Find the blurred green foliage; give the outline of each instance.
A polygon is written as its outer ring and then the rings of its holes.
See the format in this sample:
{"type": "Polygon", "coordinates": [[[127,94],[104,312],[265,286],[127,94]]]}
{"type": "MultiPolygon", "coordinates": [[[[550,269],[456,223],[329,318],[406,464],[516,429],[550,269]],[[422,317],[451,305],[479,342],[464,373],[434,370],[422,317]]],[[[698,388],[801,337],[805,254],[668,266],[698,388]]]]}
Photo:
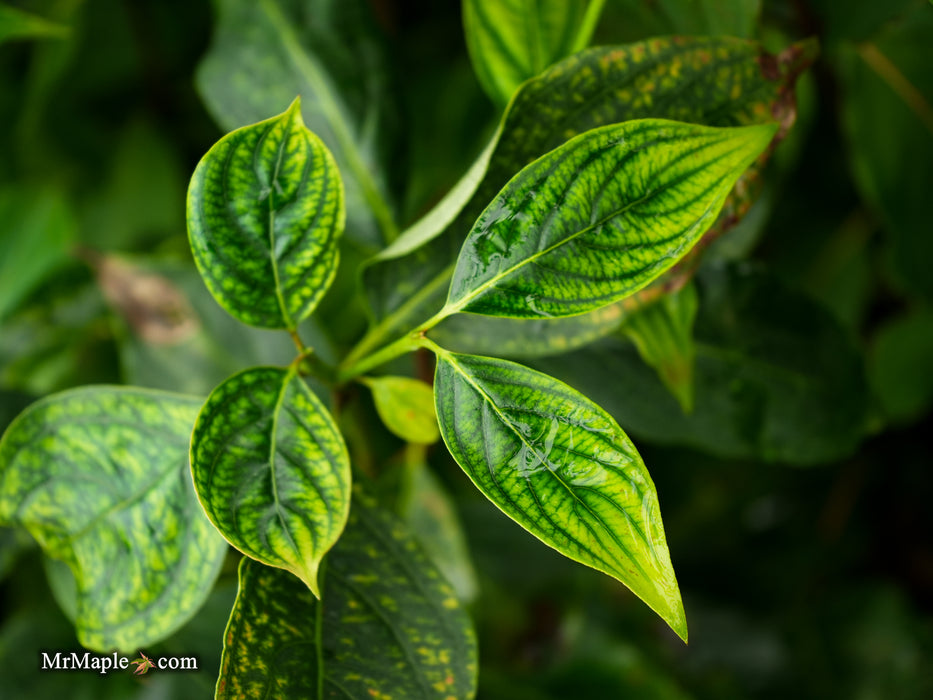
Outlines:
{"type": "MultiPolygon", "coordinates": [[[[439,483],[416,483],[403,508],[416,524],[431,503],[442,503],[448,542],[467,542],[474,564],[455,574],[473,599],[482,660],[479,697],[505,700],[575,698],[923,698],[933,696],[933,416],[933,234],[926,209],[933,183],[933,9],[926,0],[798,0],[607,0],[593,41],[607,45],[671,33],[732,35],[759,39],[774,51],[804,37],[819,37],[823,55],[798,84],[798,121],[766,173],[763,194],[742,224],[714,244],[699,275],[694,410],[688,416],[621,334],[565,356],[537,360],[542,366],[591,395],[631,431],[658,487],[668,540],[692,631],[686,648],[636,599],[612,580],[568,562],[508,521],[476,492],[442,448],[426,451],[439,483]]],[[[33,398],[86,383],[131,383],[204,395],[235,368],[290,359],[287,339],[234,324],[211,300],[192,267],[184,226],[184,191],[199,156],[232,124],[210,119],[220,99],[208,54],[217,10],[233,3],[186,0],[22,0],[2,5],[0,29],[0,430],[33,398]]],[[[366,102],[382,90],[393,97],[380,140],[354,122],[352,135],[369,162],[382,164],[376,185],[406,226],[455,184],[494,130],[498,113],[472,72],[457,2],[372,0],[366,58],[382,51],[376,84],[350,101],[376,111],[389,104],[366,102]]],[[[180,632],[148,652],[200,655],[198,674],[130,677],[38,673],[38,649],[76,648],[75,632],[54,601],[39,551],[16,531],[0,532],[0,687],[12,697],[178,698],[207,696],[216,678],[223,631],[236,586],[232,559],[205,609],[180,632]]],[[[425,456],[404,454],[401,443],[381,428],[367,389],[350,390],[343,417],[361,468],[395,479],[414,478],[425,456]]],[[[364,230],[315,321],[301,331],[328,358],[358,339],[364,322],[355,271],[371,242],[364,230]]],[[[286,102],[260,106],[258,118],[281,112],[286,102]]],[[[351,43],[321,51],[339,61],[351,43]]],[[[364,62],[346,69],[353,89],[364,62]]]]}

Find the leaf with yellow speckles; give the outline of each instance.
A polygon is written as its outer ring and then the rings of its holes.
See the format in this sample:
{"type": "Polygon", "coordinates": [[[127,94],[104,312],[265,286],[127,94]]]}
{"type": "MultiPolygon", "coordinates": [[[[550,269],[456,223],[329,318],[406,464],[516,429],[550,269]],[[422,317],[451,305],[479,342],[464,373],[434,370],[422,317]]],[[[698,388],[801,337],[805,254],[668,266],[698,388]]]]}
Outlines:
{"type": "Polygon", "coordinates": [[[162,392],[112,387],[88,387],[56,394],[32,405],[11,424],[0,442],[0,524],[26,527],[48,555],[63,561],[71,568],[77,587],[76,625],[79,642],[90,649],[132,651],[163,639],[187,621],[205,602],[228,547],[202,513],[191,483],[187,457],[189,434],[200,404],[198,399],[162,392]]]}
{"type": "Polygon", "coordinates": [[[478,79],[489,96],[501,106],[505,105],[521,83],[539,73],[556,61],[586,46],[593,30],[604,0],[537,0],[530,3],[526,0],[463,0],[463,26],[468,50],[478,79]]]}
{"type": "MultiPolygon", "coordinates": [[[[373,259],[363,272],[368,301],[375,320],[374,335],[390,339],[416,326],[442,306],[462,242],[479,214],[517,171],[573,137],[594,128],[634,119],[660,118],[713,126],[735,126],[776,121],[783,126],[778,138],[793,124],[796,112],[793,88],[797,77],[815,58],[815,45],[811,42],[795,44],[778,55],[769,54],[759,43],[724,37],[706,38],[672,37],[651,39],[627,45],[591,48],[565,59],[521,86],[503,116],[497,141],[484,174],[475,178],[472,196],[458,197],[459,214],[440,217],[433,238],[418,228],[420,246],[398,245],[373,259]]],[[[758,171],[754,167],[737,182],[738,204],[729,196],[717,225],[721,230],[742,217],[750,204],[747,192],[758,171]]]]}
{"type": "Polygon", "coordinates": [[[306,583],[315,595],[319,595],[318,570],[323,555],[334,545],[346,522],[350,490],[350,464],[345,443],[328,411],[293,368],[252,367],[229,378],[213,391],[198,416],[191,439],[191,463],[195,487],[208,517],[233,546],[259,561],[290,571],[306,583]]]}
{"type": "Polygon", "coordinates": [[[450,452],[479,489],[503,512],[541,540],[568,557],[617,578],[661,616],[682,639],[687,639],[687,624],[664,533],[655,486],[633,444],[611,416],[587,398],[552,377],[505,360],[450,353],[435,347],[438,359],[435,380],[435,397],[441,433],[450,452]]]}
{"type": "Polygon", "coordinates": [[[422,381],[408,377],[396,376],[383,376],[361,380],[371,389],[377,411],[383,422],[390,431],[406,441],[418,444],[431,444],[439,440],[439,435],[433,402],[433,395],[431,386],[422,381]]]}
{"type": "Polygon", "coordinates": [[[227,627],[216,697],[220,700],[260,698],[306,698],[344,700],[469,700],[476,692],[477,655],[476,643],[470,620],[451,587],[437,571],[397,519],[355,498],[345,533],[325,561],[323,600],[317,601],[295,577],[245,558],[240,564],[240,590],[227,627]]]}
{"type": "Polygon", "coordinates": [[[660,379],[679,402],[685,414],[692,412],[694,391],[693,372],[696,351],[692,330],[698,307],[698,299],[695,286],[691,283],[681,289],[666,295],[647,306],[638,309],[627,316],[621,331],[634,342],[642,359],[656,370],[660,379]]]}
{"type": "Polygon", "coordinates": [[[446,305],[435,318],[442,318],[461,311],[510,318],[551,318],[581,314],[610,304],[633,294],[661,275],[686,254],[715,220],[735,181],[769,144],[778,127],[775,123],[731,128],[715,128],[654,119],[632,121],[591,130],[532,163],[515,176],[477,219],[457,260],[446,305]]]}
{"type": "Polygon", "coordinates": [[[260,327],[293,329],[314,309],[335,276],[338,259],[337,239],[343,231],[345,218],[343,187],[337,167],[325,145],[303,125],[298,98],[285,112],[276,117],[234,131],[217,142],[202,159],[191,178],[187,203],[188,233],[195,261],[206,285],[220,305],[241,322],[260,327]]]}

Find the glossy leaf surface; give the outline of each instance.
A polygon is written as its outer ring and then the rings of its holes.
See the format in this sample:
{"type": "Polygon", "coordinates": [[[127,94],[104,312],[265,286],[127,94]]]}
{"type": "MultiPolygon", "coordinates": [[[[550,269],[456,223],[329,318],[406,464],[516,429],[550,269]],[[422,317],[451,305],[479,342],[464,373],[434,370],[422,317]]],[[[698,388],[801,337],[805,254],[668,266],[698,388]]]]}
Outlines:
{"type": "Polygon", "coordinates": [[[300,94],[305,121],[334,154],[347,189],[348,235],[353,242],[372,250],[384,244],[385,228],[394,226],[385,199],[386,186],[379,174],[398,140],[396,133],[395,97],[386,67],[390,64],[381,44],[366,0],[218,0],[217,23],[211,45],[200,66],[195,80],[209,110],[223,129],[230,130],[263,120],[276,105],[285,105],[300,94]]]}
{"type": "Polygon", "coordinates": [[[196,490],[209,518],[233,546],[259,561],[288,570],[300,578],[315,595],[319,595],[318,571],[322,557],[338,539],[348,516],[350,486],[350,465],[344,441],[326,408],[293,369],[251,368],[231,377],[212,392],[196,421],[191,442],[191,462],[196,490]]]}
{"type": "Polygon", "coordinates": [[[544,374],[505,360],[447,353],[439,350],[434,390],[442,436],[454,457],[481,491],[507,515],[560,553],[617,578],[658,613],[682,639],[687,639],[687,628],[680,595],[668,552],[654,484],[634,446],[608,413],[572,388],[544,374]]]}
{"type": "Polygon", "coordinates": [[[635,348],[619,339],[608,339],[566,355],[536,360],[534,366],[571,384],[608,410],[629,433],[658,443],[687,445],[719,456],[805,464],[824,462],[849,455],[866,433],[867,387],[859,352],[837,321],[815,302],[756,269],[737,265],[709,267],[697,277],[700,305],[694,327],[696,354],[694,411],[686,416],[652,369],[641,361],[635,348]]]}
{"type": "Polygon", "coordinates": [[[433,392],[431,386],[422,381],[404,376],[386,376],[363,379],[364,383],[370,388],[377,411],[383,422],[390,431],[404,440],[418,444],[430,444],[439,440],[439,435],[433,400],[433,392]]]}
{"type": "Polygon", "coordinates": [[[463,0],[463,21],[467,47],[477,76],[487,94],[499,105],[505,105],[520,84],[575,50],[589,3],[585,0],[570,2],[563,0],[543,0],[532,2],[525,0],[463,0]]]}
{"type": "Polygon", "coordinates": [[[395,518],[355,500],[345,533],[327,559],[323,600],[316,601],[302,584],[287,573],[244,558],[240,567],[240,589],[227,629],[216,698],[323,698],[366,700],[374,698],[467,699],[475,696],[476,644],[468,616],[457,601],[454,592],[395,518]]]}
{"type": "Polygon", "coordinates": [[[503,119],[501,133],[492,155],[487,172],[458,217],[432,240],[414,250],[400,250],[395,258],[382,257],[363,272],[368,298],[379,332],[388,336],[414,328],[442,306],[455,263],[467,233],[481,212],[515,173],[537,158],[587,130],[632,119],[662,118],[712,126],[735,126],[776,120],[787,126],[794,120],[793,84],[799,72],[813,59],[811,45],[794,45],[777,57],[768,53],[757,43],[736,39],[680,37],[645,41],[623,46],[593,48],[566,59],[521,86],[503,119]]]}
{"type": "Polygon", "coordinates": [[[204,601],[214,581],[227,547],[203,514],[192,487],[188,469],[187,444],[200,401],[175,394],[111,387],[89,387],[60,393],[32,405],[11,424],[0,444],[0,522],[26,527],[48,555],[69,565],[77,585],[76,625],[80,644],[95,650],[133,650],[162,639],[186,622],[204,601]]]}
{"type": "Polygon", "coordinates": [[[232,132],[217,142],[203,158],[192,176],[187,202],[189,239],[199,271],[218,303],[239,320],[254,326],[292,329],[313,310],[335,276],[338,257],[337,239],[343,230],[345,217],[342,186],[335,162],[322,142],[303,125],[297,99],[283,115],[232,132]]]}
{"type": "Polygon", "coordinates": [[[713,223],[734,182],[770,143],[778,125],[719,129],[659,120],[639,120],[597,129],[580,136],[538,160],[517,174],[479,217],[463,247],[454,272],[445,313],[460,311],[516,318],[533,318],[577,315],[615,302],[639,290],[677,262],[713,223]]]}
{"type": "Polygon", "coordinates": [[[691,413],[693,404],[693,373],[695,350],[692,332],[698,306],[696,289],[691,283],[679,290],[665,295],[655,302],[634,311],[628,316],[622,326],[622,332],[633,341],[645,363],[655,368],[661,380],[677,399],[685,413],[691,413]]]}

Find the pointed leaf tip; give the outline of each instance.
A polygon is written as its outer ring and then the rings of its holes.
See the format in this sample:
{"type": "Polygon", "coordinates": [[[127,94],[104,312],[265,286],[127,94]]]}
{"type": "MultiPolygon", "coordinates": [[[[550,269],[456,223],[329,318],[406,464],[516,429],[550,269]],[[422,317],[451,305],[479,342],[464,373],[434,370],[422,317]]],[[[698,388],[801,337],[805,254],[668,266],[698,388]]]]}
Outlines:
{"type": "Polygon", "coordinates": [[[330,414],[295,370],[257,366],[235,375],[218,386],[206,401],[195,424],[191,440],[191,467],[196,491],[209,518],[229,543],[249,556],[269,565],[287,570],[302,580],[316,597],[320,597],[318,576],[321,559],[338,539],[348,518],[351,476],[346,446],[330,414]]]}

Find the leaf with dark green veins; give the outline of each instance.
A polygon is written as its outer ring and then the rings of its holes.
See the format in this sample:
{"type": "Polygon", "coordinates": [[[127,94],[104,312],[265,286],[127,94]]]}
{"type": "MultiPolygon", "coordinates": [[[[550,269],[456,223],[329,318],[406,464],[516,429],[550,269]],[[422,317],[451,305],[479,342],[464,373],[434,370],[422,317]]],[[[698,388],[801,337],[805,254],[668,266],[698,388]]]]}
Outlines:
{"type": "Polygon", "coordinates": [[[470,620],[447,583],[396,519],[356,499],[345,532],[327,560],[322,601],[316,601],[298,581],[284,572],[244,559],[240,566],[240,590],[227,627],[217,692],[217,700],[260,698],[300,698],[370,700],[374,698],[469,700],[476,692],[477,651],[470,620]]]}
{"type": "Polygon", "coordinates": [[[570,387],[546,375],[509,361],[450,353],[438,348],[435,394],[441,434],[452,454],[474,483],[503,512],[547,544],[568,557],[617,578],[661,616],[682,639],[687,640],[686,621],[665,538],[655,487],[635,447],[610,415],[570,387]]]}
{"type": "Polygon", "coordinates": [[[442,317],[460,311],[516,318],[560,317],[580,314],[613,303],[639,290],[675,264],[711,226],[735,181],[769,144],[778,127],[774,124],[729,128],[713,128],[660,120],[638,120],[588,131],[533,163],[516,175],[479,217],[461,250],[442,317]]]}
{"type": "Polygon", "coordinates": [[[260,327],[293,329],[311,313],[334,278],[338,260],[337,239],[343,231],[345,216],[342,183],[332,156],[320,140],[303,125],[297,98],[284,114],[235,131],[223,137],[204,156],[194,172],[188,192],[187,211],[189,238],[197,267],[217,302],[241,322],[260,327]]]}
{"type": "Polygon", "coordinates": [[[21,39],[61,38],[67,35],[69,31],[68,27],[51,22],[41,17],[23,11],[5,4],[0,4],[0,45],[10,40],[21,39]]]}
{"type": "Polygon", "coordinates": [[[227,131],[256,122],[268,116],[271,106],[285,104],[300,94],[303,114],[308,124],[334,154],[347,187],[348,237],[355,243],[373,251],[394,238],[395,230],[385,193],[388,188],[380,174],[391,172],[383,163],[391,163],[400,140],[397,136],[396,94],[386,68],[389,64],[367,1],[358,0],[218,0],[216,29],[209,49],[197,70],[196,83],[205,103],[217,122],[227,131]]]}
{"type": "Polygon", "coordinates": [[[530,3],[525,0],[463,0],[463,23],[467,46],[477,76],[487,94],[500,106],[505,105],[522,82],[538,74],[553,63],[575,51],[584,48],[595,25],[595,18],[583,29],[589,10],[597,14],[605,0],[579,0],[571,2],[564,0],[540,0],[530,3]],[[579,37],[582,30],[586,35],[579,37]]]}
{"type": "MultiPolygon", "coordinates": [[[[384,338],[394,337],[416,326],[442,306],[457,257],[465,237],[478,216],[514,174],[529,163],[581,133],[600,126],[642,118],[662,118],[712,126],[744,125],[774,120],[789,128],[795,117],[793,86],[797,76],[815,57],[813,43],[795,44],[777,56],[767,53],[758,43],[728,38],[697,38],[675,37],[644,41],[624,46],[595,48],[573,55],[522,85],[503,118],[500,135],[485,175],[457,218],[415,250],[401,249],[393,259],[383,256],[364,270],[365,291],[376,322],[373,332],[384,338]]],[[[754,176],[752,170],[740,182],[754,176]]],[[[727,203],[724,216],[733,208],[727,203]]]]}
{"type": "Polygon", "coordinates": [[[234,547],[261,562],[288,570],[301,579],[315,595],[319,595],[318,570],[324,554],[333,546],[345,526],[349,505],[351,473],[346,446],[330,414],[294,369],[262,367],[248,369],[226,380],[212,392],[197,418],[191,440],[191,463],[196,491],[210,520],[234,547]]]}
{"type": "Polygon", "coordinates": [[[702,269],[696,279],[700,303],[693,331],[696,353],[694,373],[694,412],[686,415],[652,369],[641,361],[635,348],[619,339],[606,339],[574,353],[535,360],[534,366],[571,384],[608,410],[632,435],[659,443],[685,445],[729,458],[753,458],[773,462],[812,464],[841,458],[851,454],[867,430],[867,386],[860,353],[838,322],[813,300],[789,289],[768,275],[744,265],[712,265],[702,269]]]}
{"type": "Polygon", "coordinates": [[[679,290],[665,295],[656,301],[631,313],[622,325],[622,332],[634,342],[643,360],[657,371],[659,377],[679,402],[685,413],[692,412],[694,391],[693,376],[695,349],[692,332],[698,306],[696,290],[693,284],[688,284],[679,290]]]}
{"type": "Polygon", "coordinates": [[[161,392],[111,387],[88,387],[53,395],[32,405],[12,423],[0,442],[0,523],[26,527],[47,554],[69,564],[77,585],[77,631],[80,644],[95,650],[134,650],[163,639],[189,619],[205,600],[228,548],[202,513],[191,484],[187,455],[188,440],[200,400],[161,392]]]}
{"type": "Polygon", "coordinates": [[[439,435],[434,407],[432,387],[422,381],[404,376],[383,376],[361,380],[371,389],[377,411],[383,422],[390,431],[406,441],[418,444],[430,444],[438,441],[439,435]]]}

